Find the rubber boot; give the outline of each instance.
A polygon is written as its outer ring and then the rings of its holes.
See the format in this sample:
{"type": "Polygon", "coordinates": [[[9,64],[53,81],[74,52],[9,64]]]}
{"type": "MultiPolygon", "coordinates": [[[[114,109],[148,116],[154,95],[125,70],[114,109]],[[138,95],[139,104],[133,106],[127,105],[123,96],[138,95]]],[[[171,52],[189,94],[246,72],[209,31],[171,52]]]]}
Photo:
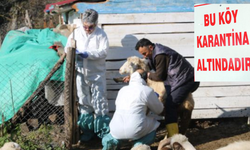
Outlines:
{"type": "Polygon", "coordinates": [[[178,134],[179,133],[178,124],[176,123],[169,123],[171,124],[167,124],[166,127],[167,132],[168,132],[167,136],[168,138],[173,136],[174,134],[178,134]]]}

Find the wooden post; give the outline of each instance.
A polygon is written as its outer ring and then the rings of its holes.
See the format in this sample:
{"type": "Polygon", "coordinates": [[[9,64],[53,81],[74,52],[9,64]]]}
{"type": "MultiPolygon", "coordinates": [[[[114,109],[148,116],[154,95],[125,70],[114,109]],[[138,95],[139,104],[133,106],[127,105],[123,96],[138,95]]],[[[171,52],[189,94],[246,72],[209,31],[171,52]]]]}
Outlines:
{"type": "Polygon", "coordinates": [[[31,30],[32,28],[32,26],[30,18],[28,12],[28,10],[26,10],[25,13],[25,22],[26,26],[28,26],[31,30]]]}
{"type": "Polygon", "coordinates": [[[50,15],[49,19],[49,23],[48,27],[50,28],[54,28],[55,27],[53,21],[52,17],[50,15]]]}
{"type": "Polygon", "coordinates": [[[72,49],[71,47],[67,49],[66,63],[67,61],[66,66],[65,78],[64,89],[64,111],[65,123],[64,125],[66,137],[65,142],[67,148],[71,149],[72,148],[73,138],[72,140],[73,132],[73,120],[72,115],[73,117],[72,102],[72,94],[73,96],[72,89],[72,81],[73,76],[72,71],[74,69],[74,65],[75,63],[73,57],[74,59],[74,52],[73,54],[72,49]]]}
{"type": "Polygon", "coordinates": [[[79,129],[77,124],[78,116],[78,108],[76,100],[76,85],[75,60],[75,48],[70,47],[67,51],[67,56],[66,58],[67,62],[66,66],[64,92],[65,99],[64,100],[65,127],[66,139],[65,144],[66,142],[66,147],[70,149],[74,145],[78,143],[79,139],[79,129]]]}

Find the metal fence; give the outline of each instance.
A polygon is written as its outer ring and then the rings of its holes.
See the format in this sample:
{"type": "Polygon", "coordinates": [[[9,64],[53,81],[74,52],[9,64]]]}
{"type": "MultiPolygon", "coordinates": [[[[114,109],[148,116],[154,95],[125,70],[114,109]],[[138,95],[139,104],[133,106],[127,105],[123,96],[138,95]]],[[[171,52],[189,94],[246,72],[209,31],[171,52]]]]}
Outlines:
{"type": "MultiPolygon", "coordinates": [[[[77,112],[75,96],[73,92],[75,84],[74,71],[74,54],[67,56],[67,62],[66,59],[66,54],[63,54],[53,67],[45,69],[41,68],[37,71],[37,64],[43,63],[40,61],[35,62],[32,64],[21,64],[17,62],[11,64],[7,67],[0,64],[0,88],[2,88],[0,91],[0,114],[1,124],[0,128],[3,136],[3,130],[9,121],[11,124],[11,128],[16,128],[16,126],[20,126],[20,132],[24,132],[27,134],[40,129],[43,125],[53,127],[49,135],[46,135],[46,138],[54,139],[46,141],[50,146],[53,142],[55,147],[61,147],[64,145],[69,148],[79,140],[76,138],[77,130],[76,124],[77,118],[77,112]],[[37,81],[37,72],[39,75],[44,74],[45,78],[41,81],[37,87],[32,87],[34,81],[37,81]],[[24,68],[29,66],[29,72],[18,74],[19,70],[13,70],[13,68],[24,68]],[[14,116],[9,119],[5,117],[9,115],[14,116]],[[49,70],[51,71],[49,73],[43,70],[49,70]],[[2,89],[7,86],[6,90],[2,89]],[[14,72],[16,74],[10,74],[14,72]],[[54,136],[59,138],[52,137],[54,136]]],[[[50,60],[42,60],[46,62],[50,60]]]]}

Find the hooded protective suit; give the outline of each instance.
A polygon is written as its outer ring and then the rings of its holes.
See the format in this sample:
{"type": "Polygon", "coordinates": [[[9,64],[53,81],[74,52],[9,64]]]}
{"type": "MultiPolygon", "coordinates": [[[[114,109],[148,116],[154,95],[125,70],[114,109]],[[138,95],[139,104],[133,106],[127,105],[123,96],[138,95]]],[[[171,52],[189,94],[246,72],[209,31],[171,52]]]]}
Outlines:
{"type": "Polygon", "coordinates": [[[77,73],[76,77],[77,89],[77,93],[79,104],[79,109],[80,115],[77,123],[83,132],[81,136],[81,141],[87,141],[94,137],[94,133],[101,138],[106,134],[109,133],[109,127],[110,117],[106,115],[108,112],[108,103],[106,97],[106,78],[105,74],[106,72],[105,59],[107,55],[107,51],[109,47],[108,39],[106,33],[101,29],[97,27],[94,30],[90,35],[87,35],[83,27],[84,26],[80,26],[69,36],[68,41],[66,45],[65,50],[66,52],[68,47],[71,47],[71,40],[72,38],[76,40],[76,49],[78,54],[76,58],[77,63],[76,64],[77,73]],[[85,57],[81,57],[84,52],[85,57]]]}
{"type": "Polygon", "coordinates": [[[136,72],[131,75],[129,85],[122,88],[119,92],[116,101],[116,110],[112,119],[110,123],[110,133],[114,138],[119,139],[128,139],[135,140],[139,139],[157,129],[160,124],[157,120],[152,117],[147,116],[147,108],[151,111],[156,114],[160,114],[163,109],[163,105],[158,99],[156,95],[152,89],[145,84],[147,83],[143,80],[138,72],[136,72]]]}
{"type": "Polygon", "coordinates": [[[65,49],[67,52],[67,48],[71,46],[71,40],[72,38],[76,40],[76,49],[80,52],[87,52],[88,56],[87,58],[82,58],[77,55],[77,94],[79,99],[80,109],[80,113],[85,114],[93,112],[97,115],[104,115],[108,113],[108,106],[106,98],[106,80],[105,71],[106,73],[105,59],[107,55],[107,51],[109,47],[108,39],[106,34],[103,30],[98,27],[96,27],[94,31],[89,35],[87,35],[82,25],[76,29],[74,31],[69,37],[65,49]]]}

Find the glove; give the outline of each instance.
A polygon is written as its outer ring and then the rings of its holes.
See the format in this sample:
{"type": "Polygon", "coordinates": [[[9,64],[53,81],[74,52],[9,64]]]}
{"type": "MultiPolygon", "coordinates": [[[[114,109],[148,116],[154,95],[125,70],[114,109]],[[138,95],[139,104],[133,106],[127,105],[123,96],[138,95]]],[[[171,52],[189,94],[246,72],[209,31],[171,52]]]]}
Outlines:
{"type": "Polygon", "coordinates": [[[159,94],[157,92],[153,92],[156,94],[157,98],[159,98],[159,94]]]}
{"type": "Polygon", "coordinates": [[[86,51],[82,52],[79,52],[77,49],[76,51],[76,55],[77,53],[80,57],[85,58],[89,57],[88,56],[88,53],[86,51]]]}

